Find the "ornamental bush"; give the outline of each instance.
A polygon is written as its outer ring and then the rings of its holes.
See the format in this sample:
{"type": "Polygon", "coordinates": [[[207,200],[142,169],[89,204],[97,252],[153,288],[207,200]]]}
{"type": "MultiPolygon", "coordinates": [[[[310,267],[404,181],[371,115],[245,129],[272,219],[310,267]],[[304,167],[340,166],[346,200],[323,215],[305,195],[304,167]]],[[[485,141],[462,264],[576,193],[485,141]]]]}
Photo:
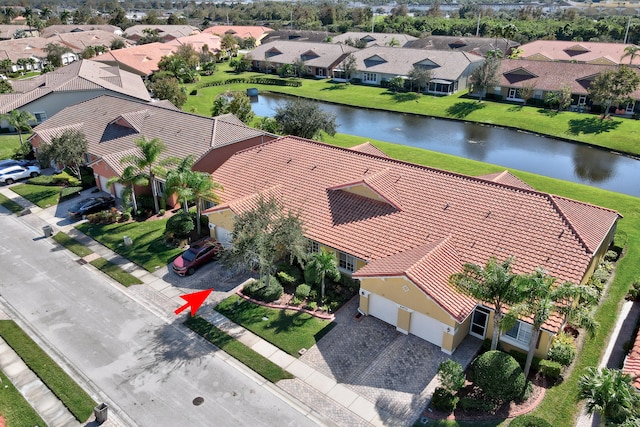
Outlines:
{"type": "Polygon", "coordinates": [[[275,276],[270,276],[269,286],[265,284],[266,279],[263,277],[259,280],[255,280],[246,285],[243,289],[243,293],[255,299],[266,302],[271,302],[280,298],[283,293],[283,288],[275,276]]]}
{"type": "Polygon", "coordinates": [[[489,398],[504,401],[510,401],[518,399],[522,396],[525,390],[526,380],[523,370],[515,359],[510,354],[495,350],[486,352],[479,356],[471,363],[468,375],[468,379],[481,389],[489,398]]]}
{"type": "Polygon", "coordinates": [[[195,227],[192,217],[187,213],[179,212],[167,220],[165,231],[165,234],[169,233],[173,233],[174,236],[178,238],[186,238],[189,234],[195,227]]]}
{"type": "Polygon", "coordinates": [[[495,403],[491,402],[491,401],[473,398],[467,397],[462,397],[459,402],[459,407],[463,410],[469,411],[486,412],[492,412],[495,408],[495,403]]]}
{"type": "Polygon", "coordinates": [[[465,379],[464,369],[462,368],[461,364],[450,359],[448,359],[439,365],[438,374],[442,387],[446,390],[455,393],[461,389],[464,385],[465,379]]]}
{"type": "Polygon", "coordinates": [[[573,361],[576,355],[576,348],[575,343],[572,337],[565,333],[559,333],[554,339],[547,356],[549,360],[556,362],[563,366],[569,366],[573,361]]]}
{"type": "Polygon", "coordinates": [[[303,299],[307,298],[311,290],[310,286],[305,284],[302,284],[298,285],[295,292],[295,296],[303,300],[303,299]]]}
{"type": "Polygon", "coordinates": [[[430,403],[433,408],[439,411],[445,412],[449,413],[456,409],[459,398],[452,393],[443,388],[439,387],[435,389],[435,390],[430,403]]]}
{"type": "Polygon", "coordinates": [[[512,420],[509,426],[512,427],[553,427],[550,423],[543,419],[532,415],[520,415],[512,420]]]}
{"type": "Polygon", "coordinates": [[[558,379],[561,374],[562,366],[560,363],[549,360],[543,360],[540,364],[540,373],[547,378],[554,381],[558,379]]]}

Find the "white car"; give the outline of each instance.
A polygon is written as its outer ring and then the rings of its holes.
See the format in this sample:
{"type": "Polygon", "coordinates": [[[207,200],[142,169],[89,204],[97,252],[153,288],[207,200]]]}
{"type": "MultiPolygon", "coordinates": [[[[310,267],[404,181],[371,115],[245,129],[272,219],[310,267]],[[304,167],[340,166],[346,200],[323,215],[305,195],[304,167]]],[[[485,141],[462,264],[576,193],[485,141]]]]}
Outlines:
{"type": "Polygon", "coordinates": [[[36,177],[40,175],[40,168],[36,166],[11,166],[0,169],[0,183],[7,184],[11,184],[18,180],[32,177],[30,178],[36,177]]]}

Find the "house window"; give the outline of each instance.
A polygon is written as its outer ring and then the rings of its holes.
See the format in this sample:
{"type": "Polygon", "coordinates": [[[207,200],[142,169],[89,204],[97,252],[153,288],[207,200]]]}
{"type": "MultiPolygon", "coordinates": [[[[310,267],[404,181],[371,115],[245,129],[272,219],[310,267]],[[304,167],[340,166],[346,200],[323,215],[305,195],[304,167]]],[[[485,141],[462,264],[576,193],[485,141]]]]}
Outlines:
{"type": "Polygon", "coordinates": [[[320,251],[319,248],[319,243],[315,241],[311,241],[310,239],[308,247],[308,251],[311,253],[316,253],[320,251]]]}
{"type": "Polygon", "coordinates": [[[626,112],[630,114],[634,112],[634,108],[635,102],[630,102],[632,103],[627,104],[626,108],[626,112]]]}
{"type": "Polygon", "coordinates": [[[518,98],[517,93],[517,89],[515,88],[510,88],[508,94],[508,99],[514,99],[518,98]]]}
{"type": "Polygon", "coordinates": [[[586,95],[580,95],[578,98],[578,105],[585,105],[586,103],[586,95]]]}
{"type": "Polygon", "coordinates": [[[509,330],[504,333],[503,338],[506,342],[511,343],[517,346],[526,348],[528,347],[532,332],[532,325],[521,321],[517,321],[516,325],[509,330]]]}
{"type": "Polygon", "coordinates": [[[377,83],[378,77],[376,73],[371,73],[365,72],[363,75],[363,80],[366,82],[377,83]]]}
{"type": "Polygon", "coordinates": [[[543,97],[543,91],[541,90],[536,90],[535,89],[533,98],[536,99],[542,99],[543,97]]]}
{"type": "Polygon", "coordinates": [[[340,269],[350,272],[354,272],[355,270],[355,259],[356,258],[351,255],[341,252],[339,252],[339,265],[340,269]]]}
{"type": "Polygon", "coordinates": [[[33,114],[36,119],[37,124],[41,123],[47,119],[47,116],[45,112],[34,112],[33,114]]]}

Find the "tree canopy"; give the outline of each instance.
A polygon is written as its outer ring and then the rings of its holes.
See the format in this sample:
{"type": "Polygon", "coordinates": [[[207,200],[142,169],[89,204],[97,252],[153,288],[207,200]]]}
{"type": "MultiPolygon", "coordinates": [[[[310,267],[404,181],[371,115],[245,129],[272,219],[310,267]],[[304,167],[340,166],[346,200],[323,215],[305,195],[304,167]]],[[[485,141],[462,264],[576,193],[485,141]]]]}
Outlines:
{"type": "Polygon", "coordinates": [[[637,89],[640,84],[640,77],[635,70],[627,66],[621,66],[614,70],[609,70],[599,74],[592,82],[589,88],[589,93],[595,104],[603,106],[603,118],[607,116],[612,106],[624,105],[633,101],[630,95],[637,89]]]}
{"type": "Polygon", "coordinates": [[[334,114],[323,111],[319,105],[310,101],[301,99],[295,99],[277,107],[274,118],[284,134],[288,134],[310,139],[317,138],[323,131],[332,136],[336,134],[336,118],[334,114]]]}
{"type": "Polygon", "coordinates": [[[255,114],[252,109],[250,98],[243,92],[227,92],[217,96],[214,100],[212,111],[212,116],[217,116],[230,113],[234,115],[242,121],[242,122],[247,124],[251,122],[255,116],[255,114]]]}
{"type": "Polygon", "coordinates": [[[38,151],[38,156],[44,163],[48,163],[52,162],[63,165],[68,168],[81,180],[81,174],[80,167],[84,162],[84,157],[87,152],[88,146],[88,142],[83,132],[73,129],[66,129],[60,136],[52,138],[51,142],[41,144],[38,151]]]}
{"type": "Polygon", "coordinates": [[[488,88],[498,85],[498,72],[501,62],[497,56],[487,56],[484,62],[472,72],[471,78],[474,88],[474,92],[478,92],[478,101],[481,101],[488,88]]]}
{"type": "Polygon", "coordinates": [[[181,107],[186,103],[187,96],[175,77],[165,76],[165,77],[153,80],[149,85],[149,89],[152,93],[154,97],[163,100],[168,100],[176,106],[181,107]]]}

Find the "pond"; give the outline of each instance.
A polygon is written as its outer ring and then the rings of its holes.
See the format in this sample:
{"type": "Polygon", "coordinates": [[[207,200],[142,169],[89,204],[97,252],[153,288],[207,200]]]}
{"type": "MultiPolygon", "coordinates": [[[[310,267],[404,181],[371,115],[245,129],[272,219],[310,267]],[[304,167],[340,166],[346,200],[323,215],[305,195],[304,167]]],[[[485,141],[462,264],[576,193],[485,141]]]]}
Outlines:
{"type": "MultiPolygon", "coordinates": [[[[516,169],[564,180],[585,184],[604,189],[640,197],[640,160],[581,144],[568,142],[503,128],[389,112],[364,109],[324,103],[320,103],[322,109],[335,114],[339,132],[368,138],[417,147],[498,165],[511,169],[516,169]]],[[[261,116],[273,116],[275,109],[288,97],[272,94],[262,94],[252,103],[254,112],[261,116]]]]}

